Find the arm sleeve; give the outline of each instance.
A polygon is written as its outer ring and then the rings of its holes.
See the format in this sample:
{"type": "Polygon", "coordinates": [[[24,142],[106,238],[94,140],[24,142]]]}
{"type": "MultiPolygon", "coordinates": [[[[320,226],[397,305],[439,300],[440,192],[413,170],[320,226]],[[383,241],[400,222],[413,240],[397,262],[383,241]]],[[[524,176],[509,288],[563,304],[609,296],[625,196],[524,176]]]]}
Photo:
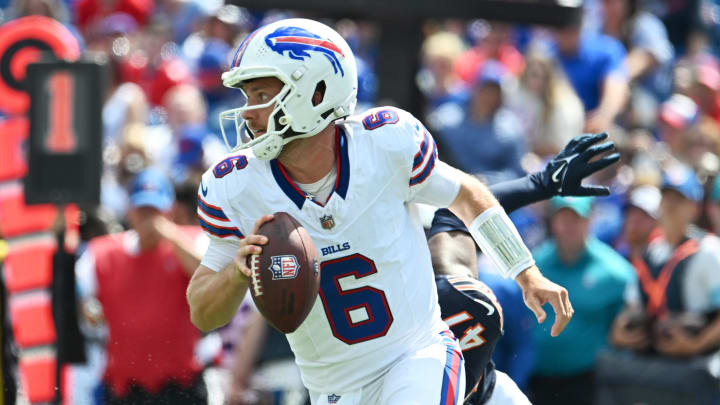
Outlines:
{"type": "MultiPolygon", "coordinates": [[[[534,173],[534,174],[513,180],[497,183],[489,187],[490,191],[495,195],[503,209],[508,213],[527,205],[549,198],[550,195],[544,186],[540,178],[540,173],[534,173]]],[[[434,215],[428,237],[440,232],[460,231],[469,234],[469,232],[463,222],[448,209],[443,208],[437,210],[434,215]]]]}
{"type": "Polygon", "coordinates": [[[238,241],[244,238],[243,234],[236,224],[234,224],[226,214],[222,207],[226,204],[222,197],[225,184],[218,181],[214,181],[212,170],[208,170],[203,176],[201,182],[198,192],[197,211],[199,222],[204,231],[211,239],[232,240],[238,241]]]}
{"type": "Polygon", "coordinates": [[[406,164],[409,168],[409,192],[408,201],[428,204],[439,207],[447,207],[453,202],[459,191],[461,173],[438,159],[437,146],[431,134],[418,120],[408,113],[402,112],[404,116],[400,130],[406,133],[401,136],[406,136],[412,140],[412,145],[407,148],[406,164]]]}
{"type": "Polygon", "coordinates": [[[212,168],[203,175],[198,192],[197,214],[200,225],[204,232],[208,236],[207,247],[200,264],[215,271],[220,271],[231,263],[239,247],[240,240],[244,238],[242,231],[226,214],[222,207],[228,203],[223,199],[225,183],[215,180],[212,168]]]}
{"type": "Polygon", "coordinates": [[[215,237],[211,237],[206,251],[201,261],[201,265],[209,268],[214,271],[219,272],[230,264],[233,260],[239,247],[239,241],[229,240],[223,240],[215,237]]]}

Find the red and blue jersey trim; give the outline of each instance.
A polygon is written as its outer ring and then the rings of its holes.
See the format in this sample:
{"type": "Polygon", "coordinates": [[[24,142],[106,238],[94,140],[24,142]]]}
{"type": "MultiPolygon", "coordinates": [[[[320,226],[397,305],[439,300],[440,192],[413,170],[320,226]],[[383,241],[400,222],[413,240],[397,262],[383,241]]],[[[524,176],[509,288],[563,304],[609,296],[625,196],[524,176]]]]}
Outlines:
{"type": "Polygon", "coordinates": [[[420,146],[420,149],[414,158],[412,172],[414,173],[419,168],[423,167],[418,173],[411,177],[409,183],[411,187],[422,183],[428,178],[434,169],[437,158],[437,147],[435,142],[426,130],[425,132],[425,137],[420,146]],[[430,156],[425,160],[427,154],[429,149],[430,156]]]}
{"type": "Polygon", "coordinates": [[[239,231],[237,227],[224,227],[215,225],[208,222],[199,216],[198,218],[201,227],[210,234],[221,238],[225,238],[230,236],[234,236],[240,239],[244,239],[244,235],[239,231]]]}
{"type": "Polygon", "coordinates": [[[225,222],[229,222],[229,218],[226,216],[221,208],[208,203],[204,201],[200,195],[198,195],[198,201],[197,199],[198,209],[202,212],[209,217],[218,221],[225,222]]]}
{"type": "MultiPolygon", "coordinates": [[[[336,167],[337,175],[335,184],[328,198],[334,193],[345,199],[349,188],[350,168],[348,151],[347,138],[344,132],[340,127],[336,127],[336,167]]],[[[270,161],[271,171],[276,182],[281,189],[299,209],[302,209],[303,205],[308,199],[307,194],[301,190],[289,176],[281,163],[276,159],[270,161]]],[[[322,206],[321,202],[313,201],[315,203],[322,206]]]]}
{"type": "Polygon", "coordinates": [[[426,130],[424,133],[424,138],[421,144],[420,149],[414,157],[412,171],[416,170],[423,162],[428,149],[430,144],[434,142],[430,137],[426,130]]]}
{"type": "Polygon", "coordinates": [[[442,332],[444,342],[447,346],[446,355],[446,364],[444,369],[442,386],[441,391],[440,405],[457,405],[461,403],[457,401],[460,399],[461,382],[463,361],[462,354],[455,341],[453,334],[449,331],[442,332]]]}

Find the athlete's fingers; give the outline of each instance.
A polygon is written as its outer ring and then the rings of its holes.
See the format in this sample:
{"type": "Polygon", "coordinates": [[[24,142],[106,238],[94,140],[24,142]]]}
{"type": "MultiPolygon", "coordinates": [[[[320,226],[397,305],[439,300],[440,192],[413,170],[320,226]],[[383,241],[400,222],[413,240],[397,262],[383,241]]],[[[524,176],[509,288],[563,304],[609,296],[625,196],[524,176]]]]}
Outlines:
{"type": "Polygon", "coordinates": [[[267,244],[268,240],[267,236],[252,234],[254,235],[250,235],[244,239],[246,245],[263,245],[267,244]]]}
{"type": "Polygon", "coordinates": [[[601,144],[591,146],[581,153],[581,157],[583,157],[586,161],[598,155],[608,151],[612,150],[616,147],[613,142],[606,142],[601,144]]]}
{"type": "Polygon", "coordinates": [[[266,222],[270,221],[274,218],[274,214],[266,214],[259,218],[255,223],[252,230],[251,234],[257,234],[258,229],[266,222]]]}
{"type": "Polygon", "coordinates": [[[561,290],[551,294],[549,298],[549,302],[555,313],[555,321],[551,329],[551,336],[557,336],[562,332],[569,322],[572,316],[571,309],[566,289],[561,290]]]}
{"type": "Polygon", "coordinates": [[[537,319],[538,323],[543,323],[546,318],[546,314],[542,307],[542,303],[533,295],[528,295],[525,300],[527,307],[533,312],[537,319]]]}
{"type": "Polygon", "coordinates": [[[620,160],[620,153],[614,153],[604,157],[595,161],[588,163],[584,171],[584,177],[599,171],[615,163],[620,160]]]}
{"type": "Polygon", "coordinates": [[[578,153],[582,152],[590,146],[598,142],[607,138],[609,134],[605,133],[598,133],[590,135],[584,135],[580,138],[574,150],[578,153]]]}

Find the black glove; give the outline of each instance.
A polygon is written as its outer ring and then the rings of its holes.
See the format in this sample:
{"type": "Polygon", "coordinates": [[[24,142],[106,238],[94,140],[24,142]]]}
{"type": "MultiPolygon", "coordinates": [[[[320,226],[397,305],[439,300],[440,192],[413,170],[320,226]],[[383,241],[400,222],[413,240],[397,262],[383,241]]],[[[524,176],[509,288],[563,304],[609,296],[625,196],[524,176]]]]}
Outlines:
{"type": "Polygon", "coordinates": [[[596,134],[585,134],[574,137],[557,156],[552,159],[546,166],[545,170],[539,173],[541,183],[551,195],[574,196],[606,196],[611,193],[608,187],[593,185],[582,186],[582,179],[615,163],[620,159],[620,153],[614,153],[592,162],[588,162],[595,156],[614,149],[615,145],[611,141],[597,145],[593,145],[609,136],[606,132],[596,134]]]}

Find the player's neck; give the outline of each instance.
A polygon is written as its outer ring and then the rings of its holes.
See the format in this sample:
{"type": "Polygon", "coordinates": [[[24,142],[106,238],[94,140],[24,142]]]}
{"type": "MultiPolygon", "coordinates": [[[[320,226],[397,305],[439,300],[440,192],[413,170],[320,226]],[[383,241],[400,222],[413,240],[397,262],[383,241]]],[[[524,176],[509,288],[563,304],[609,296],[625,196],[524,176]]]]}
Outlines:
{"type": "Polygon", "coordinates": [[[335,134],[335,125],[331,124],[318,134],[309,138],[299,139],[291,142],[284,147],[278,159],[285,169],[290,178],[295,181],[301,183],[309,184],[320,180],[330,172],[336,161],[335,154],[336,141],[335,134]]]}

